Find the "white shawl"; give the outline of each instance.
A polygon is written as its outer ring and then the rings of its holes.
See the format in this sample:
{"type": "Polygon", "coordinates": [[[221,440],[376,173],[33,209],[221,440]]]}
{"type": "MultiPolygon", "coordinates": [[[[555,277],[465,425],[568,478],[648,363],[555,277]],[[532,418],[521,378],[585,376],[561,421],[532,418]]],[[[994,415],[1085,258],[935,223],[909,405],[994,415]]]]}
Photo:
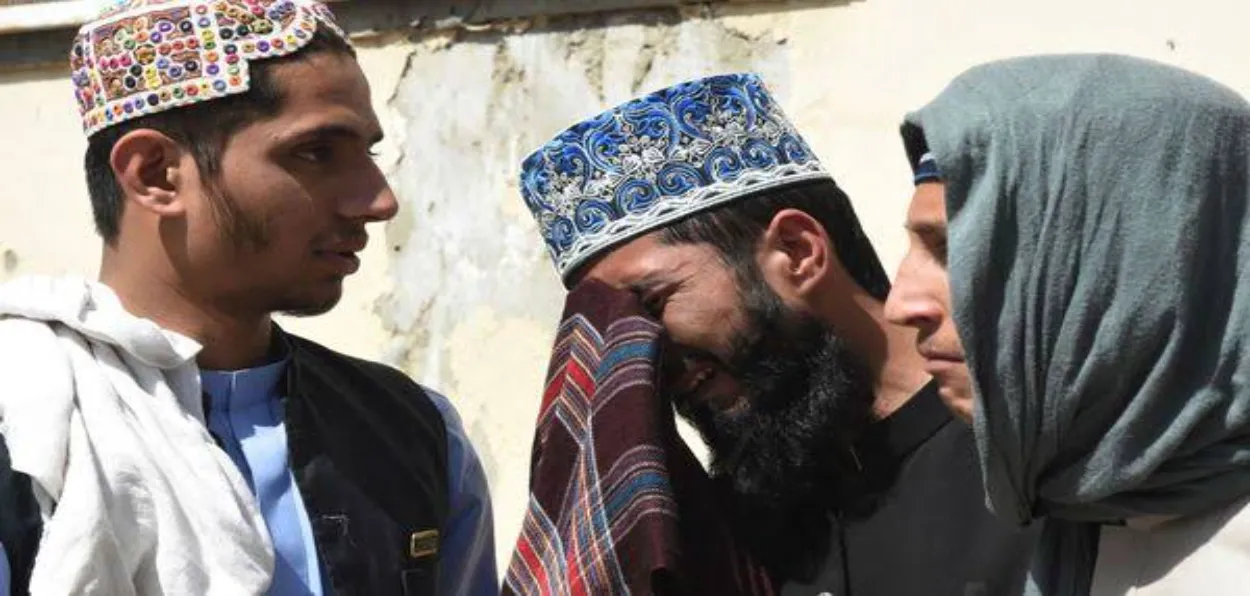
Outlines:
{"type": "Polygon", "coordinates": [[[199,377],[194,358],[200,348],[196,342],[127,313],[109,288],[80,278],[29,277],[0,285],[0,428],[11,453],[13,469],[31,476],[46,521],[30,584],[33,595],[91,594],[124,595],[171,594],[232,596],[264,593],[272,578],[274,551],[253,493],[226,454],[216,446],[204,423],[199,377]]]}

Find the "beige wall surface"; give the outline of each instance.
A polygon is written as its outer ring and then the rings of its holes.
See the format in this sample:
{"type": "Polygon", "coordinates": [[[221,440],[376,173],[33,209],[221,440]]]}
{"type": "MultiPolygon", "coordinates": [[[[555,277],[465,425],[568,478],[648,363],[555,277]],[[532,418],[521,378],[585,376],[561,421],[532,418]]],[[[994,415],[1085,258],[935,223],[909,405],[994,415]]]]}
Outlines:
{"type": "MultiPolygon", "coordinates": [[[[397,220],[376,229],[361,272],[348,281],[345,301],[337,310],[320,318],[287,322],[289,327],[347,352],[392,363],[453,398],[483,459],[495,497],[500,563],[505,566],[525,505],[528,458],[538,401],[563,292],[517,192],[517,165],[526,154],[568,125],[633,96],[680,81],[721,72],[751,70],[762,74],[805,136],[849,193],[887,268],[892,271],[906,247],[900,223],[911,188],[897,129],[904,112],[922,105],[963,69],[985,60],[1040,52],[1111,51],[1158,59],[1211,75],[1244,93],[1250,90],[1250,37],[1242,32],[1250,11],[1245,0],[855,0],[815,0],[718,5],[532,20],[360,39],[361,57],[388,135],[380,157],[404,206],[397,220]]],[[[71,272],[93,275],[99,258],[80,169],[83,148],[65,71],[0,74],[0,182],[0,280],[19,274],[71,272]]]]}

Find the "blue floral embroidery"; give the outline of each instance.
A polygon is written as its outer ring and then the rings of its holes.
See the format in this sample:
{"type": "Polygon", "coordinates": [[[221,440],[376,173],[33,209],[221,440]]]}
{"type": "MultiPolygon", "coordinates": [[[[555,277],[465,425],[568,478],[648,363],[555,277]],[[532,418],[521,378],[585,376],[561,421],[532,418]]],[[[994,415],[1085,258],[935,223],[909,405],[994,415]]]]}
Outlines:
{"type": "Polygon", "coordinates": [[[778,186],[829,176],[755,74],[729,74],[678,84],[624,104],[570,127],[524,160],[521,175],[521,191],[561,275],[566,277],[580,264],[604,249],[700,210],[778,186]]]}

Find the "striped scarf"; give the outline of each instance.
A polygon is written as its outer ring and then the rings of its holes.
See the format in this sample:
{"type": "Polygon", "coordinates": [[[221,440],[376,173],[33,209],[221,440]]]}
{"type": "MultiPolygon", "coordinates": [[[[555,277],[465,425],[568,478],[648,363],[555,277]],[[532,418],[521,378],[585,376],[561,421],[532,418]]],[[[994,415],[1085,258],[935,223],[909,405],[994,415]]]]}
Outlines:
{"type": "Polygon", "coordinates": [[[529,505],[504,586],[504,595],[580,595],[679,594],[756,595],[773,594],[773,588],[762,568],[752,561],[730,529],[721,507],[726,501],[678,435],[670,402],[656,388],[662,326],[645,316],[635,296],[592,281],[581,284],[570,293],[555,344],[533,445],[529,505]]]}

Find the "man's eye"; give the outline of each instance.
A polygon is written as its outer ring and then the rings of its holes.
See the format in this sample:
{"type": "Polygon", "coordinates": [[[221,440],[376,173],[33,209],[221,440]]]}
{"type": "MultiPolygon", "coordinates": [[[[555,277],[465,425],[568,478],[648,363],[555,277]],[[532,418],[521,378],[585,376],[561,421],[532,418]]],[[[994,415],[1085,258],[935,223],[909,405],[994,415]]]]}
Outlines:
{"type": "Polygon", "coordinates": [[[642,305],[647,312],[656,318],[660,318],[663,314],[664,308],[666,301],[663,296],[643,296],[642,305]]]}
{"type": "Polygon", "coordinates": [[[947,240],[944,238],[930,240],[929,244],[930,250],[936,260],[940,262],[942,265],[946,265],[947,261],[947,240]]]}
{"type": "Polygon", "coordinates": [[[330,161],[333,157],[333,149],[328,146],[315,146],[298,150],[295,155],[299,158],[312,163],[324,163],[330,161]]]}

